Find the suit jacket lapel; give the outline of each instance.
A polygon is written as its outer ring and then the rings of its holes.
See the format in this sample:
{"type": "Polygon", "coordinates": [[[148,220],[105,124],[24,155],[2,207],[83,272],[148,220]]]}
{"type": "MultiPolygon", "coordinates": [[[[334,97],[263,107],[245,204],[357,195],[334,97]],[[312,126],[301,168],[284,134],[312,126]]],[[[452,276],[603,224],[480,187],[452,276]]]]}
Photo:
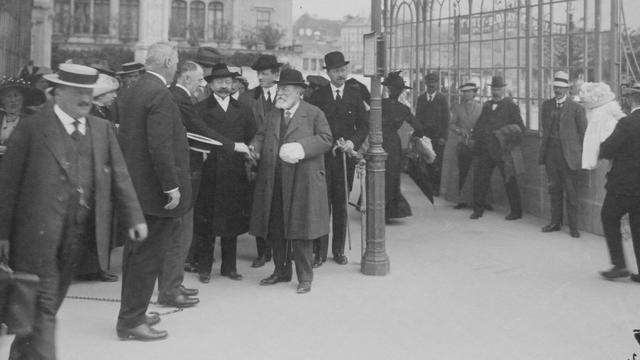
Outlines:
{"type": "Polygon", "coordinates": [[[289,135],[302,124],[305,120],[307,116],[306,110],[304,107],[303,103],[301,102],[298,108],[289,123],[287,129],[285,138],[288,138],[289,135]]]}
{"type": "Polygon", "coordinates": [[[106,162],[102,158],[102,152],[97,150],[107,148],[107,134],[104,133],[104,126],[99,126],[99,122],[94,119],[90,117],[87,117],[87,121],[92,143],[93,152],[94,168],[94,173],[96,177],[96,181],[103,176],[101,170],[101,166],[106,162]]]}
{"type": "Polygon", "coordinates": [[[43,123],[41,130],[44,138],[44,142],[49,150],[51,151],[58,164],[68,173],[69,167],[69,163],[65,155],[64,139],[62,137],[64,135],[59,127],[63,125],[53,111],[52,106],[51,108],[42,111],[50,111],[52,119],[43,123]]]}

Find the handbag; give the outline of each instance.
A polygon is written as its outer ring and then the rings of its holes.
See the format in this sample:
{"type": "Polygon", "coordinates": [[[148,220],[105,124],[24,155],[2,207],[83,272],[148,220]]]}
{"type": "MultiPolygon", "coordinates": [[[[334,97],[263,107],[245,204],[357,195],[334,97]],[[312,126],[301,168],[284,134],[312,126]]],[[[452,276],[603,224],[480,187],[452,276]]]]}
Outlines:
{"type": "Polygon", "coordinates": [[[0,324],[6,324],[9,334],[24,335],[30,334],[33,330],[36,312],[36,305],[38,290],[38,286],[40,281],[38,275],[22,272],[16,272],[11,270],[8,265],[0,262],[0,324]]]}

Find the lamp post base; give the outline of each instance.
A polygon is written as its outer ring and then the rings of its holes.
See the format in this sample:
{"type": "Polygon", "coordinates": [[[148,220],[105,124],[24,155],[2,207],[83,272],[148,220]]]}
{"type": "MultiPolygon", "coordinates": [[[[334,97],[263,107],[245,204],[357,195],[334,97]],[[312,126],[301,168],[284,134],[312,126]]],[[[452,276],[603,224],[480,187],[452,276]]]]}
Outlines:
{"type": "Polygon", "coordinates": [[[363,257],[361,263],[361,272],[366,275],[378,276],[382,276],[387,275],[390,271],[390,261],[388,257],[384,252],[380,254],[376,254],[372,252],[367,252],[363,257]]]}

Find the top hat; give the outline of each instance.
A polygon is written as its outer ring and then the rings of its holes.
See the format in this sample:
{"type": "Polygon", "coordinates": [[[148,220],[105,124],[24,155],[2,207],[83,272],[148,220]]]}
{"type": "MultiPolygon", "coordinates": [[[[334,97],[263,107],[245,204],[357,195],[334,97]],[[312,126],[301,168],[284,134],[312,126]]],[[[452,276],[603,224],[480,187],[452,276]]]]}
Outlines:
{"type": "Polygon", "coordinates": [[[268,69],[277,68],[281,67],[284,63],[277,62],[276,56],[267,54],[262,54],[264,55],[260,55],[253,65],[251,67],[253,70],[260,71],[268,69]]]}
{"type": "Polygon", "coordinates": [[[240,74],[236,72],[232,72],[230,71],[225,63],[218,63],[213,66],[210,74],[204,77],[205,81],[209,82],[214,79],[219,78],[233,77],[240,76],[240,74]]]}
{"type": "Polygon", "coordinates": [[[3,77],[0,81],[0,94],[6,89],[16,89],[22,93],[24,99],[23,102],[23,106],[36,106],[41,104],[46,101],[46,97],[43,91],[30,85],[30,84],[23,80],[18,78],[10,77],[3,77]]]}
{"type": "Polygon", "coordinates": [[[130,63],[125,63],[121,65],[121,70],[116,73],[118,75],[123,75],[139,71],[144,71],[146,67],[142,64],[138,62],[128,62],[130,63]]]}
{"type": "Polygon", "coordinates": [[[552,85],[555,87],[562,87],[566,88],[570,86],[569,83],[569,76],[566,72],[560,71],[559,71],[554,74],[554,79],[552,85]]]}
{"type": "Polygon", "coordinates": [[[194,61],[199,64],[206,67],[212,67],[218,63],[223,57],[217,50],[212,47],[208,47],[199,47],[196,54],[194,61]]]}
{"type": "Polygon", "coordinates": [[[413,89],[410,87],[405,85],[404,78],[400,75],[401,71],[393,71],[395,72],[390,72],[385,78],[385,79],[381,84],[388,87],[391,87],[403,89],[413,89]]]}
{"type": "Polygon", "coordinates": [[[478,89],[477,85],[473,82],[467,82],[460,86],[459,89],[461,92],[468,91],[477,91],[478,89]]]}
{"type": "Polygon", "coordinates": [[[339,51],[332,51],[334,52],[327,53],[324,58],[324,62],[325,64],[324,69],[329,70],[341,67],[345,65],[349,64],[349,61],[345,61],[345,59],[343,53],[339,51]]]}
{"type": "Polygon", "coordinates": [[[307,85],[300,71],[292,69],[286,69],[281,72],[278,82],[276,80],[276,84],[284,86],[285,85],[293,85],[302,87],[306,89],[307,85]]]}
{"type": "Polygon", "coordinates": [[[492,78],[491,84],[489,86],[493,87],[494,88],[499,88],[506,87],[506,84],[503,77],[500,75],[494,75],[492,78]]]}
{"type": "Polygon", "coordinates": [[[110,92],[117,91],[120,85],[117,79],[111,76],[104,74],[99,74],[98,79],[96,86],[93,91],[93,97],[95,98],[102,95],[106,94],[110,92]]]}
{"type": "Polygon", "coordinates": [[[83,65],[68,63],[63,63],[59,65],[58,73],[43,75],[43,78],[53,83],[57,84],[83,88],[93,88],[97,87],[98,73],[96,69],[83,65]]]}
{"type": "Polygon", "coordinates": [[[430,72],[432,73],[428,73],[425,77],[425,81],[429,82],[430,81],[439,81],[439,74],[435,72],[430,72]]]}

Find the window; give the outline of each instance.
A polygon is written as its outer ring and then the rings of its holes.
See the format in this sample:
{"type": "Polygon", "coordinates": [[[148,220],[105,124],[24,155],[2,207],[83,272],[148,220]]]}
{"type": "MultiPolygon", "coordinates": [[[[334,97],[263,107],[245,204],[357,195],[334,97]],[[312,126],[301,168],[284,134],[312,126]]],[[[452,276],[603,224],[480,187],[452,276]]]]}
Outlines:
{"type": "Polygon", "coordinates": [[[139,17],[139,0],[120,0],[119,19],[119,34],[120,38],[126,41],[134,41],[138,39],[139,17]]]}
{"type": "Polygon", "coordinates": [[[256,24],[258,28],[263,27],[270,25],[271,10],[269,9],[260,8],[256,9],[256,17],[257,21],[256,24]]]}
{"type": "Polygon", "coordinates": [[[175,0],[172,2],[169,35],[170,38],[186,38],[187,24],[187,5],[186,1],[180,0],[175,0]]]}
{"type": "Polygon", "coordinates": [[[303,70],[308,71],[309,69],[309,58],[303,58],[303,70]]]}
{"type": "Polygon", "coordinates": [[[209,21],[208,32],[208,39],[213,40],[217,40],[224,39],[226,35],[224,32],[224,18],[223,16],[224,6],[220,1],[217,1],[209,3],[208,8],[208,17],[209,21]]]}
{"type": "Polygon", "coordinates": [[[54,12],[55,16],[53,18],[53,34],[68,34],[70,30],[70,26],[71,20],[70,16],[71,12],[71,5],[70,0],[54,0],[54,12]]]}
{"type": "Polygon", "coordinates": [[[94,21],[93,22],[94,27],[93,30],[93,34],[107,35],[109,34],[110,20],[110,0],[94,0],[93,17],[94,21]]]}
{"type": "Polygon", "coordinates": [[[201,1],[193,1],[190,3],[189,10],[190,12],[189,37],[193,39],[204,40],[205,28],[205,4],[201,1]]]}
{"type": "Polygon", "coordinates": [[[74,21],[73,32],[76,34],[91,34],[91,0],[75,0],[73,5],[73,23],[74,21]]]}

